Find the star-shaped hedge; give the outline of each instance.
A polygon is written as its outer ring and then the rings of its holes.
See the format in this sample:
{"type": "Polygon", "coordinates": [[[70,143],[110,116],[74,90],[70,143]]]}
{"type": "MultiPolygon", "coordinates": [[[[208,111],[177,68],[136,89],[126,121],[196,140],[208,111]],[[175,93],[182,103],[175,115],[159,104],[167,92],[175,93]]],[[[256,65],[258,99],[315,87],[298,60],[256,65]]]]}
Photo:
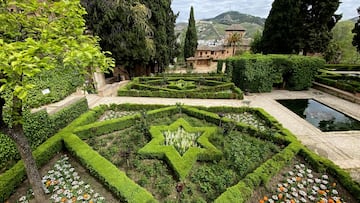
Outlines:
{"type": "Polygon", "coordinates": [[[210,136],[216,132],[216,127],[193,127],[184,119],[180,118],[169,126],[150,126],[150,132],[152,139],[149,143],[138,151],[138,152],[146,157],[156,158],[161,159],[165,159],[175,172],[180,180],[185,179],[192,167],[194,163],[198,160],[216,160],[221,159],[222,152],[219,150],[208,140],[210,136]],[[202,134],[198,137],[197,142],[201,147],[191,147],[181,156],[174,146],[170,145],[165,145],[165,138],[163,132],[168,131],[174,131],[182,127],[187,132],[192,133],[196,133],[201,132],[202,134]]]}

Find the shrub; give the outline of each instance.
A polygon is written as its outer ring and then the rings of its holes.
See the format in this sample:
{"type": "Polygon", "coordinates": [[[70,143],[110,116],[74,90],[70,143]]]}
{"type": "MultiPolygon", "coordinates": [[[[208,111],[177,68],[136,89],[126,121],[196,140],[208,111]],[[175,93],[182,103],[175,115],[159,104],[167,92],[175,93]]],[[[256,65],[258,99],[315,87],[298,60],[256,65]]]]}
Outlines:
{"type": "Polygon", "coordinates": [[[237,86],[244,90],[247,90],[253,92],[267,92],[271,91],[274,84],[281,85],[291,90],[302,90],[311,87],[313,80],[318,68],[322,68],[324,65],[324,60],[317,58],[293,55],[245,55],[247,56],[229,58],[226,62],[227,66],[227,73],[231,74],[232,80],[235,84],[237,86]]]}

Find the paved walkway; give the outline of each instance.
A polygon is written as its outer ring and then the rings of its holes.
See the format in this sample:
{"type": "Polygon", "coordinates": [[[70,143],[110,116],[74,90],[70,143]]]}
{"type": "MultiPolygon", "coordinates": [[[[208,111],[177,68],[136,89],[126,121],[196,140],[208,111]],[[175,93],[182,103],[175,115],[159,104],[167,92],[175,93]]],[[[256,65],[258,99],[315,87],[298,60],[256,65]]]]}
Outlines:
{"type": "Polygon", "coordinates": [[[341,167],[348,170],[356,180],[360,182],[360,131],[332,132],[323,132],[310,124],[274,100],[282,99],[313,98],[339,111],[347,114],[360,121],[360,105],[353,103],[319,91],[314,89],[306,91],[294,91],[278,90],[268,93],[251,94],[250,96],[245,96],[244,100],[207,99],[189,99],[167,98],[111,97],[100,97],[96,95],[86,95],[88,102],[90,108],[103,104],[117,103],[156,104],[173,105],[179,102],[187,105],[206,106],[230,106],[237,107],[249,105],[252,107],[258,107],[262,108],[274,117],[286,128],[296,135],[303,144],[320,155],[328,158],[341,167]]]}

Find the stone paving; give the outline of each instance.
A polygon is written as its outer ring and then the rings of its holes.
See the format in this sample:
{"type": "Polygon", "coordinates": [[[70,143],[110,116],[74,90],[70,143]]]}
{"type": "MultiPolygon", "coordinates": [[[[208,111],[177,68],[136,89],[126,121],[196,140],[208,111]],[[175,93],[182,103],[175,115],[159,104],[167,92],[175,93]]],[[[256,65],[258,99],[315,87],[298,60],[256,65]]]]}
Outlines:
{"type": "Polygon", "coordinates": [[[245,96],[244,100],[205,99],[159,98],[135,97],[100,97],[96,95],[86,95],[90,109],[103,103],[104,104],[118,103],[154,104],[173,105],[179,102],[187,105],[204,106],[231,106],[236,107],[245,106],[258,107],[262,108],[274,117],[286,128],[296,135],[303,144],[320,155],[325,157],[331,160],[342,168],[348,170],[351,174],[353,178],[360,182],[360,131],[330,132],[323,132],[318,129],[289,110],[274,100],[281,99],[289,99],[312,98],[352,117],[360,121],[360,105],[333,96],[314,89],[306,91],[296,91],[276,90],[270,93],[258,93],[245,96]]]}

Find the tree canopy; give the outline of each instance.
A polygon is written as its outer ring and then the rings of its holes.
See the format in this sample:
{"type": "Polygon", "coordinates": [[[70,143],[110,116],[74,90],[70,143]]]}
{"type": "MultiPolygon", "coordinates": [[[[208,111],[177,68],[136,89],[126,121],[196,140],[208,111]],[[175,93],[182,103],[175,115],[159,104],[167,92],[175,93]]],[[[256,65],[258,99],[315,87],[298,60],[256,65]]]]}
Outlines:
{"type": "Polygon", "coordinates": [[[356,23],[355,24],[353,29],[352,32],[353,33],[355,34],[353,38],[352,44],[356,47],[358,52],[360,53],[360,6],[357,10],[359,15],[359,17],[356,23]]]}
{"type": "Polygon", "coordinates": [[[86,12],[80,5],[80,1],[58,1],[18,0],[16,1],[1,1],[0,8],[0,71],[2,75],[1,79],[0,96],[4,96],[4,91],[10,91],[10,97],[6,98],[10,106],[11,115],[6,127],[0,130],[13,139],[15,143],[26,168],[27,174],[37,202],[44,202],[41,180],[27,140],[24,134],[22,125],[24,102],[26,101],[28,90],[36,84],[30,84],[28,79],[33,77],[44,70],[49,70],[61,66],[80,70],[85,74],[87,67],[98,67],[103,70],[108,68],[113,65],[112,59],[106,57],[104,52],[101,52],[100,48],[97,42],[98,38],[83,34],[85,30],[85,22],[82,17],[86,12]]]}
{"type": "Polygon", "coordinates": [[[304,52],[304,54],[311,53],[321,53],[325,51],[332,37],[331,30],[340,19],[342,16],[335,13],[340,4],[339,0],[324,1],[318,0],[274,0],[270,13],[265,23],[262,40],[262,51],[265,53],[282,53],[284,54],[304,52]]]}
{"type": "Polygon", "coordinates": [[[197,47],[197,35],[195,21],[194,15],[194,11],[193,7],[191,7],[189,20],[188,21],[188,25],[185,38],[184,47],[184,56],[185,60],[189,57],[193,57],[195,54],[197,47]]]}
{"type": "Polygon", "coordinates": [[[155,48],[152,38],[147,37],[151,35],[152,31],[148,23],[148,20],[151,14],[149,9],[135,0],[131,1],[119,0],[121,1],[112,0],[108,1],[98,0],[81,0],[82,5],[86,8],[87,14],[85,17],[87,28],[96,35],[101,38],[100,45],[103,50],[110,51],[112,53],[117,65],[121,65],[146,64],[154,56],[155,48]]]}
{"type": "Polygon", "coordinates": [[[277,54],[289,54],[299,52],[300,44],[301,22],[301,18],[299,17],[300,9],[300,0],[275,0],[272,5],[269,15],[265,23],[264,29],[261,41],[261,47],[262,52],[266,54],[270,53],[277,54]]]}
{"type": "Polygon", "coordinates": [[[142,3],[147,6],[147,7],[151,12],[151,16],[149,20],[150,27],[153,31],[153,38],[155,46],[155,54],[154,58],[150,62],[150,64],[155,65],[156,62],[162,70],[171,63],[172,63],[174,58],[178,55],[178,45],[176,42],[175,30],[175,26],[177,15],[174,14],[171,8],[171,0],[152,1],[150,0],[141,0],[142,3]]]}

